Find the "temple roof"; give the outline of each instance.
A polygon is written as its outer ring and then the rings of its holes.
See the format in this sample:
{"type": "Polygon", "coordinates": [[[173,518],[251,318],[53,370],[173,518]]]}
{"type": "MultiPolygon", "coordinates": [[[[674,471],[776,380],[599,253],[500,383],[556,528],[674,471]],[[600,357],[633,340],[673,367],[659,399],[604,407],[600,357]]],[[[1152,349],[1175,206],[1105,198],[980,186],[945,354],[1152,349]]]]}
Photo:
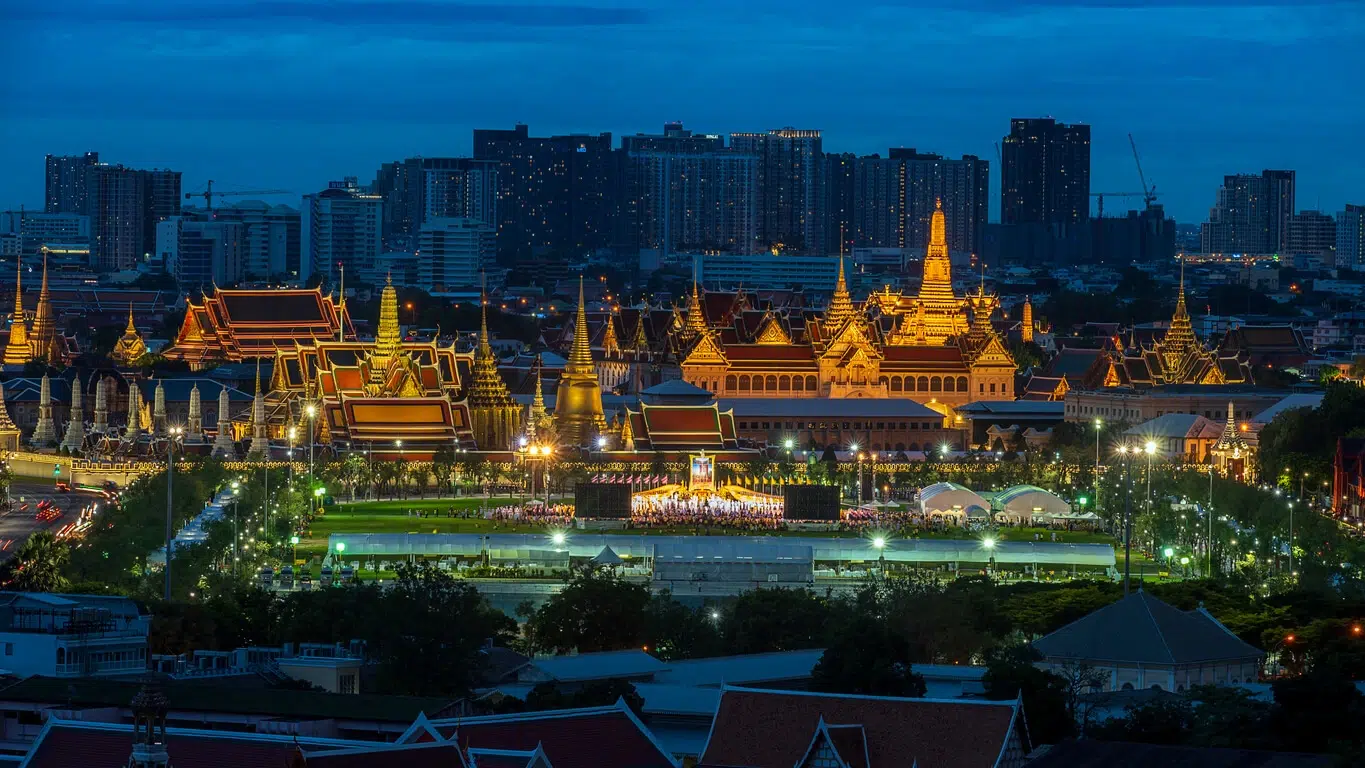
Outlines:
{"type": "Polygon", "coordinates": [[[664,450],[718,450],[737,447],[733,413],[729,411],[722,411],[715,405],[658,405],[642,404],[639,412],[628,410],[625,417],[629,420],[637,451],[664,450]]]}

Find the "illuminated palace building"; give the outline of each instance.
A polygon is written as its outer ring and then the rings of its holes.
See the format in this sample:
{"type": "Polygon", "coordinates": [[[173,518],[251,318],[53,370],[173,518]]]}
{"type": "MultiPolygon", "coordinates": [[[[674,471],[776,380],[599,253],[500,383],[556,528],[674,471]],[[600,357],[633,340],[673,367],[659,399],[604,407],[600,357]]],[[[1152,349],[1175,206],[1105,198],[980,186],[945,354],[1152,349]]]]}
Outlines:
{"type": "Polygon", "coordinates": [[[741,307],[717,317],[708,313],[695,286],[682,321],[673,331],[683,379],[722,398],[899,398],[916,401],[948,416],[953,407],[978,399],[1005,400],[1014,398],[1015,362],[990,322],[999,300],[981,290],[963,299],[953,291],[942,206],[932,215],[930,243],[923,264],[923,281],[916,296],[885,290],[873,293],[862,305],[855,304],[848,289],[841,261],[835,292],[823,313],[754,311],[741,307]]]}

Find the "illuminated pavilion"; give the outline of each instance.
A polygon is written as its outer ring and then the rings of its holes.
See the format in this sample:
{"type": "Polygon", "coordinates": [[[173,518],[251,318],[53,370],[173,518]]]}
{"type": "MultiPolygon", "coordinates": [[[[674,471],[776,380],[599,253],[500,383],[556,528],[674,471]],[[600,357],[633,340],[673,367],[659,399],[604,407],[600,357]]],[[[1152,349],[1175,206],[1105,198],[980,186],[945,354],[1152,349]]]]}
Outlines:
{"type": "Polygon", "coordinates": [[[975,295],[959,298],[952,286],[944,215],[940,207],[933,214],[922,283],[917,295],[907,295],[887,289],[873,293],[861,307],[852,300],[841,262],[834,295],[823,313],[736,312],[721,318],[709,315],[695,285],[686,311],[671,332],[681,350],[681,378],[722,398],[778,397],[783,398],[907,398],[944,410],[979,399],[1013,399],[1016,366],[1011,353],[990,322],[1000,302],[982,289],[975,295]]]}
{"type": "Polygon", "coordinates": [[[186,361],[196,371],[219,363],[239,363],[244,361],[274,358],[278,352],[292,350],[299,346],[311,346],[323,341],[355,341],[354,327],[347,322],[344,295],[338,301],[318,289],[216,289],[213,296],[202,297],[199,303],[187,298],[185,318],[175,340],[162,354],[169,359],[186,361]]]}
{"type": "Polygon", "coordinates": [[[71,355],[67,339],[57,326],[48,285],[47,261],[44,257],[40,291],[31,326],[26,322],[22,299],[22,266],[20,262],[15,289],[15,305],[10,334],[3,356],[3,363],[7,365],[24,365],[36,359],[43,359],[54,365],[66,362],[71,355]]]}

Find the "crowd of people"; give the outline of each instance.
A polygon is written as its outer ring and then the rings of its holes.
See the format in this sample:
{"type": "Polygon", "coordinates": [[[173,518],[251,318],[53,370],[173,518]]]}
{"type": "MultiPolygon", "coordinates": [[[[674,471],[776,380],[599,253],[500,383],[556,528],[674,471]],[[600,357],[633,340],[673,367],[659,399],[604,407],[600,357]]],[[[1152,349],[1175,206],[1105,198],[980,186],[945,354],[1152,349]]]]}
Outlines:
{"type": "Polygon", "coordinates": [[[632,517],[630,523],[631,527],[661,527],[694,526],[732,528],[744,530],[777,530],[783,526],[783,505],[778,502],[746,501],[727,499],[716,496],[689,496],[675,493],[669,496],[660,498],[636,496],[632,500],[632,517]]]}
{"type": "Polygon", "coordinates": [[[485,519],[503,523],[518,524],[530,524],[560,527],[566,527],[571,524],[574,516],[574,506],[565,504],[552,504],[532,503],[528,504],[505,505],[485,510],[484,515],[485,519]]]}

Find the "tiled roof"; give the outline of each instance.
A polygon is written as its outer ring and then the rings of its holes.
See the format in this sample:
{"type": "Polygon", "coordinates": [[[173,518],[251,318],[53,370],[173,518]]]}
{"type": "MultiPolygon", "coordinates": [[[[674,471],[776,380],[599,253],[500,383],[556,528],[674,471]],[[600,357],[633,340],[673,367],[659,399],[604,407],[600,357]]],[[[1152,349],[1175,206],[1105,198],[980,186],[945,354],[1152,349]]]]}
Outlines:
{"type": "MultiPolygon", "coordinates": [[[[227,766],[288,766],[300,748],[306,752],[361,746],[363,742],[343,742],[338,740],[299,738],[219,731],[168,729],[165,747],[175,768],[223,768],[227,766]]],[[[128,764],[133,738],[132,726],[50,720],[31,748],[25,768],[123,768],[128,764]]],[[[368,765],[385,765],[379,761],[368,765]]]]}
{"type": "Polygon", "coordinates": [[[866,739],[867,765],[875,767],[917,764],[918,768],[989,768],[994,766],[1010,740],[1017,710],[1014,702],[960,701],[861,696],[735,688],[725,689],[701,763],[713,766],[745,766],[749,768],[792,768],[802,759],[822,719],[829,726],[860,726],[866,739]]]}
{"type": "Polygon", "coordinates": [[[1090,661],[1160,664],[1194,664],[1203,662],[1253,660],[1265,655],[1262,651],[1240,640],[1212,617],[1201,609],[1185,612],[1164,603],[1142,589],[1129,596],[1095,611],[1033,642],[1034,647],[1046,658],[1090,661]]]}
{"type": "Polygon", "coordinates": [[[614,706],[432,721],[431,725],[443,738],[455,740],[464,749],[534,750],[539,743],[553,768],[678,768],[674,761],[622,701],[614,706]]]}

